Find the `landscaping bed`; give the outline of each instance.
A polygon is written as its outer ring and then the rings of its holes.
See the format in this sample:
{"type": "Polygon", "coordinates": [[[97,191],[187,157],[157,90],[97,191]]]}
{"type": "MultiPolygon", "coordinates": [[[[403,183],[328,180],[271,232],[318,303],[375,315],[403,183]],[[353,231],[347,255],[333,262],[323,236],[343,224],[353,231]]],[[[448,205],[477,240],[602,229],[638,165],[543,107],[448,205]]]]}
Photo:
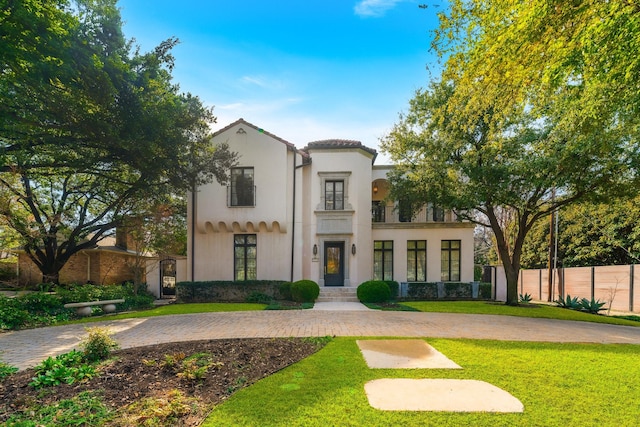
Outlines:
{"type": "MultiPolygon", "coordinates": [[[[115,351],[112,358],[100,366],[98,376],[72,385],[65,384],[37,389],[28,384],[36,374],[33,369],[24,370],[9,376],[0,382],[0,423],[6,422],[13,413],[25,413],[75,397],[84,392],[90,392],[104,405],[106,413],[101,419],[112,418],[106,425],[175,425],[194,426],[199,424],[207,415],[211,408],[227,398],[237,390],[247,386],[312,354],[324,346],[328,339],[282,338],[228,339],[161,344],[115,351]],[[202,378],[194,378],[194,369],[189,370],[180,362],[199,355],[205,355],[211,366],[202,378]]],[[[44,419],[22,418],[34,421],[38,425],[68,425],[61,420],[62,412],[52,411],[54,419],[44,419]]],[[[78,414],[84,411],[80,406],[71,411],[78,414]]],[[[102,425],[100,421],[87,423],[82,425],[102,425]]]]}

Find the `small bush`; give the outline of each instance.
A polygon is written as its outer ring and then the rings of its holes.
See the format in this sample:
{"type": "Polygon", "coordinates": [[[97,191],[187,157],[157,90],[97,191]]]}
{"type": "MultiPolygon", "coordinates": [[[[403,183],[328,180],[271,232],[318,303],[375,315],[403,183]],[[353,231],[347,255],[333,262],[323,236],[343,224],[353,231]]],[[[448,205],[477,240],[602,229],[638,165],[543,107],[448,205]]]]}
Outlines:
{"type": "Polygon", "coordinates": [[[291,287],[291,282],[283,282],[279,287],[279,291],[281,298],[285,300],[290,301],[292,300],[291,287]]]}
{"type": "Polygon", "coordinates": [[[261,293],[257,292],[253,292],[247,296],[246,301],[248,303],[260,303],[269,304],[272,300],[272,298],[268,295],[261,293]]]}
{"type": "Polygon", "coordinates": [[[583,298],[580,302],[581,310],[593,314],[598,314],[599,311],[604,310],[605,303],[599,300],[583,298]]]}
{"type": "Polygon", "coordinates": [[[106,328],[96,327],[92,327],[90,328],[85,328],[89,335],[81,341],[81,346],[83,349],[83,353],[86,360],[92,362],[104,360],[110,355],[111,351],[120,347],[115,340],[111,337],[112,332],[106,328]]]}
{"type": "Polygon", "coordinates": [[[309,280],[299,280],[291,284],[291,294],[293,301],[305,303],[312,303],[316,300],[319,295],[320,290],[318,285],[316,282],[309,280]]]}
{"type": "Polygon", "coordinates": [[[12,374],[18,371],[18,368],[10,365],[0,360],[0,381],[12,374]]]}
{"type": "Polygon", "coordinates": [[[396,299],[399,295],[399,284],[397,281],[391,280],[385,280],[387,281],[383,281],[386,283],[390,290],[391,295],[391,299],[396,299]]]}
{"type": "Polygon", "coordinates": [[[582,307],[579,300],[578,301],[578,297],[573,297],[573,298],[569,295],[568,294],[564,300],[560,295],[557,300],[553,301],[560,307],[569,309],[580,310],[582,307]]]}
{"type": "Polygon", "coordinates": [[[29,384],[35,388],[39,388],[59,385],[63,383],[72,384],[78,381],[91,378],[96,375],[95,369],[90,365],[85,364],[83,353],[76,350],[73,350],[67,353],[62,354],[54,358],[50,357],[45,360],[35,367],[36,375],[29,384]]]}
{"type": "Polygon", "coordinates": [[[11,330],[18,329],[26,324],[30,317],[29,312],[23,308],[19,301],[14,298],[8,298],[0,295],[0,329],[7,329],[11,330]]]}
{"type": "Polygon", "coordinates": [[[360,301],[364,303],[379,303],[389,301],[391,297],[391,292],[388,285],[383,281],[377,281],[373,280],[364,282],[357,288],[357,296],[360,301]]]}
{"type": "Polygon", "coordinates": [[[524,294],[519,294],[519,302],[522,303],[528,304],[531,303],[532,299],[532,297],[530,294],[526,293],[523,295],[524,294]]]}

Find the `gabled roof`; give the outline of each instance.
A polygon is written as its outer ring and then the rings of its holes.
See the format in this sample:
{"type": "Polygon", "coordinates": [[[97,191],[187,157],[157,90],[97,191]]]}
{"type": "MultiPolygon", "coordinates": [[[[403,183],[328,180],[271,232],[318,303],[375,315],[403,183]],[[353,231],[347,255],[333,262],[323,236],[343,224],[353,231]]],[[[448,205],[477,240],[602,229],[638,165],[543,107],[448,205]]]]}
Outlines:
{"type": "MultiPolygon", "coordinates": [[[[222,133],[239,124],[247,126],[252,128],[260,133],[263,133],[280,142],[286,145],[289,150],[294,151],[298,151],[295,145],[259,127],[253,124],[248,122],[242,118],[241,118],[217,131],[213,135],[214,137],[222,133]]],[[[306,153],[299,153],[306,156],[306,153]]]]}
{"type": "Polygon", "coordinates": [[[372,163],[374,162],[377,156],[377,151],[364,145],[359,141],[354,140],[338,139],[330,139],[326,140],[322,140],[310,142],[302,150],[306,152],[311,149],[360,149],[372,155],[373,156],[372,163]]]}

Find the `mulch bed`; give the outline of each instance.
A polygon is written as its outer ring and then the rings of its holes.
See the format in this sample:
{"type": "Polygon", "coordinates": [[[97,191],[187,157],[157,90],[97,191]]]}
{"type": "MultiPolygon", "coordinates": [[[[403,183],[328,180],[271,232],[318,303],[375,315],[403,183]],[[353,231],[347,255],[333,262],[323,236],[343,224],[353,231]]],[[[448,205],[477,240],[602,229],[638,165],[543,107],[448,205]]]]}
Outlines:
{"type": "Polygon", "coordinates": [[[252,339],[232,339],[199,341],[163,344],[120,350],[113,353],[114,358],[101,367],[99,376],[78,384],[64,385],[37,390],[28,384],[35,375],[33,369],[24,370],[10,376],[0,383],[0,423],[4,422],[14,412],[27,410],[35,405],[49,405],[63,399],[69,399],[84,391],[98,391],[103,402],[110,408],[123,409],[132,403],[148,397],[168,397],[173,390],[178,390],[186,396],[197,399],[197,409],[184,416],[177,425],[196,426],[202,421],[212,407],[229,397],[232,393],[307,357],[324,346],[316,340],[300,338],[256,338],[252,339]],[[216,364],[202,380],[188,380],[177,375],[175,370],[169,369],[162,363],[166,356],[187,357],[197,353],[209,353],[216,364]]]}

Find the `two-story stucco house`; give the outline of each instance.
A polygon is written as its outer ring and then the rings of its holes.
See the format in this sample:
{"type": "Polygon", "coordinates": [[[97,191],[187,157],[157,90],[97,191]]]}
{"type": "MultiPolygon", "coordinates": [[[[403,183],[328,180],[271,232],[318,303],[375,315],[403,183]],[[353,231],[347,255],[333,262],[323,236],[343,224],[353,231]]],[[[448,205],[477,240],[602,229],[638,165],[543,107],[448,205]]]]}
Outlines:
{"type": "Polygon", "coordinates": [[[473,281],[473,224],[457,221],[453,214],[436,208],[427,203],[421,212],[412,217],[395,208],[396,203],[385,199],[388,193],[386,177],[392,166],[374,166],[376,151],[352,140],[330,140],[311,142],[302,149],[240,118],[214,134],[212,144],[225,142],[240,156],[237,165],[230,172],[230,185],[223,186],[216,182],[199,187],[189,198],[188,280],[248,280],[253,279],[288,280],[311,279],[323,287],[356,287],[365,280],[380,279],[406,282],[473,281]]]}

